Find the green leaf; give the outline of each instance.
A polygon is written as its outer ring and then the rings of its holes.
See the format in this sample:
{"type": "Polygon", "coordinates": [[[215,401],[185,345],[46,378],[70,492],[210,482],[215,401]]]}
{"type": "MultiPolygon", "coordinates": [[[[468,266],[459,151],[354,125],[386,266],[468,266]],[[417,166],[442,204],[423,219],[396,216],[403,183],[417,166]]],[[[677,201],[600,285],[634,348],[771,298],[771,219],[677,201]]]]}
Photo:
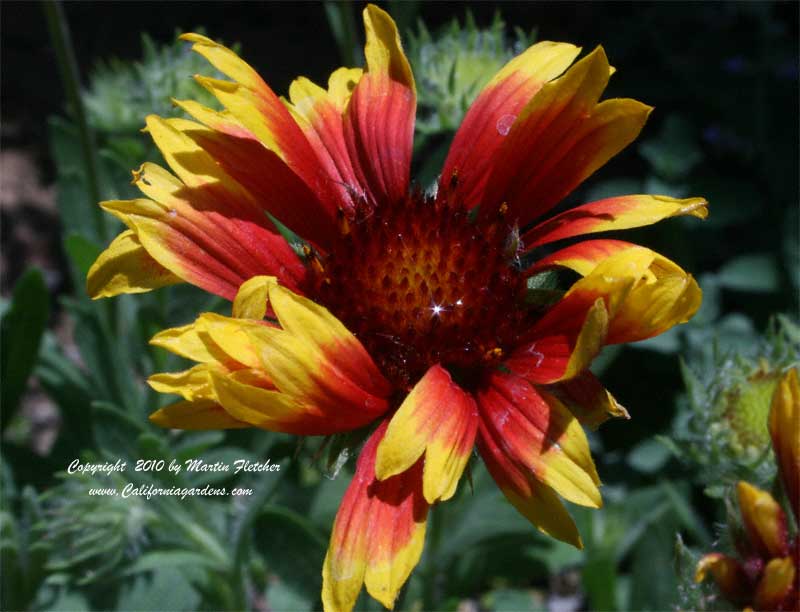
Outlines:
{"type": "Polygon", "coordinates": [[[488,593],[483,597],[481,602],[485,608],[494,612],[543,612],[549,609],[542,594],[533,590],[511,589],[496,589],[488,593]]]}
{"type": "Polygon", "coordinates": [[[140,557],[123,572],[123,575],[128,576],[140,573],[171,567],[198,566],[198,567],[215,568],[216,566],[215,562],[207,556],[194,552],[183,550],[176,550],[164,551],[158,550],[146,553],[140,557]]]}
{"type": "Polygon", "coordinates": [[[222,431],[204,431],[202,432],[189,432],[183,433],[181,438],[175,443],[174,447],[175,458],[181,463],[188,459],[193,459],[211,448],[220,444],[224,440],[225,436],[222,431]]]}
{"type": "Polygon", "coordinates": [[[631,178],[619,178],[617,179],[611,179],[595,183],[588,188],[587,194],[585,200],[588,202],[624,195],[634,194],[643,192],[642,180],[631,178]]]}
{"type": "Polygon", "coordinates": [[[502,535],[515,534],[538,534],[535,529],[506,499],[485,470],[475,470],[473,477],[474,491],[470,492],[465,482],[458,496],[454,501],[436,508],[441,515],[442,524],[447,526],[447,537],[442,539],[438,551],[437,565],[445,566],[465,550],[469,550],[482,541],[502,535]]]}
{"type": "Polygon", "coordinates": [[[674,515],[679,521],[682,527],[688,530],[697,541],[704,545],[710,545],[711,541],[711,537],[702,520],[690,503],[687,501],[689,493],[688,487],[684,486],[683,490],[679,490],[676,485],[668,481],[663,481],[660,486],[674,511],[674,515]]]}
{"type": "Polygon", "coordinates": [[[100,254],[103,249],[92,241],[81,235],[76,233],[71,233],[65,238],[64,245],[66,250],[80,277],[75,280],[79,283],[85,279],[91,266],[100,254]]]}
{"type": "Polygon", "coordinates": [[[124,410],[113,403],[102,401],[95,401],[91,403],[92,413],[92,425],[95,438],[100,448],[112,449],[122,457],[126,457],[130,459],[136,458],[138,454],[138,447],[136,443],[136,436],[146,430],[146,425],[133,418],[124,410]]]}
{"type": "Polygon", "coordinates": [[[718,279],[721,286],[728,289],[741,291],[763,293],[778,291],[780,287],[780,277],[774,256],[767,254],[748,254],[734,258],[721,267],[718,274],[718,279]]]}
{"type": "Polygon", "coordinates": [[[15,286],[10,307],[0,322],[0,397],[2,405],[2,430],[4,430],[14,412],[35,364],[42,336],[46,327],[49,313],[49,296],[42,273],[36,269],[30,269],[24,273],[15,286]]]}
{"type": "Polygon", "coordinates": [[[651,338],[632,344],[632,348],[637,349],[651,350],[659,353],[668,354],[673,354],[678,353],[681,347],[680,336],[682,330],[676,326],[667,331],[651,338]]]}
{"type": "Polygon", "coordinates": [[[116,610],[121,611],[154,612],[168,610],[176,612],[186,610],[197,610],[200,603],[200,596],[184,575],[180,569],[173,567],[161,567],[150,575],[140,575],[131,583],[126,584],[117,602],[116,610]]]}
{"type": "Polygon", "coordinates": [[[269,571],[277,575],[295,597],[300,598],[307,603],[309,610],[316,605],[321,589],[321,569],[327,545],[325,537],[313,524],[304,517],[286,508],[274,506],[266,506],[261,512],[254,524],[255,546],[267,562],[269,571]]]}
{"type": "Polygon", "coordinates": [[[673,114],[667,117],[657,138],[648,140],[639,145],[639,150],[642,156],[649,161],[656,173],[661,177],[668,180],[677,180],[685,177],[705,157],[696,143],[697,139],[692,125],[681,116],[673,114]]]}
{"type": "Polygon", "coordinates": [[[628,463],[635,469],[646,474],[652,474],[661,470],[670,458],[670,450],[659,441],[652,439],[646,439],[633,448],[627,458],[628,463]]]}
{"type": "Polygon", "coordinates": [[[586,562],[582,571],[582,582],[591,603],[591,609],[607,611],[616,610],[616,568],[613,556],[603,554],[591,557],[586,562]]]}
{"type": "Polygon", "coordinates": [[[63,458],[70,455],[74,457],[83,448],[94,446],[92,436],[91,411],[86,409],[92,402],[92,387],[84,372],[79,369],[77,365],[63,354],[54,335],[47,331],[44,336],[37,364],[34,373],[46,394],[58,407],[61,412],[61,426],[56,444],[51,454],[63,458]]]}
{"type": "Polygon", "coordinates": [[[299,594],[291,587],[279,579],[272,579],[266,589],[265,594],[266,602],[269,610],[283,611],[304,612],[312,609],[312,605],[307,598],[299,594]]]}
{"type": "Polygon", "coordinates": [[[678,586],[676,577],[672,569],[673,542],[675,527],[673,521],[663,520],[652,525],[635,549],[632,562],[632,573],[630,610],[672,610],[677,600],[678,586]]]}

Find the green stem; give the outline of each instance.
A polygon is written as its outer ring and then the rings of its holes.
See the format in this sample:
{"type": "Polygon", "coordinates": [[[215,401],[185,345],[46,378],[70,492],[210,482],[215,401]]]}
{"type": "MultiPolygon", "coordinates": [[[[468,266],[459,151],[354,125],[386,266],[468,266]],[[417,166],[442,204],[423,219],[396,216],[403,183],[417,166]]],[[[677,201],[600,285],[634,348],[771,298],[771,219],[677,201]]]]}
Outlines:
{"type": "Polygon", "coordinates": [[[358,45],[356,35],[356,23],[351,3],[332,0],[325,0],[324,5],[326,16],[340,52],[340,56],[345,66],[353,67],[358,65],[357,54],[358,45]]]}
{"type": "Polygon", "coordinates": [[[439,591],[438,550],[441,537],[441,518],[437,507],[432,507],[428,516],[428,540],[426,543],[426,553],[427,557],[425,577],[424,594],[424,609],[429,610],[433,610],[437,609],[439,591]]]}
{"type": "Polygon", "coordinates": [[[98,165],[93,140],[80,93],[80,83],[77,63],[73,48],[68,24],[61,3],[57,0],[44,0],[43,7],[51,39],[57,58],[64,88],[78,127],[85,165],[89,194],[92,200],[90,208],[93,212],[97,235],[101,240],[106,241],[108,237],[102,211],[97,204],[101,200],[98,177],[98,165]]]}
{"type": "MultiPolygon", "coordinates": [[[[248,505],[234,533],[234,549],[232,570],[235,587],[236,607],[243,610],[247,608],[246,558],[250,541],[248,535],[250,527],[266,503],[277,490],[282,478],[275,478],[271,486],[260,488],[248,505]]],[[[290,463],[287,470],[291,467],[290,463]]]]}

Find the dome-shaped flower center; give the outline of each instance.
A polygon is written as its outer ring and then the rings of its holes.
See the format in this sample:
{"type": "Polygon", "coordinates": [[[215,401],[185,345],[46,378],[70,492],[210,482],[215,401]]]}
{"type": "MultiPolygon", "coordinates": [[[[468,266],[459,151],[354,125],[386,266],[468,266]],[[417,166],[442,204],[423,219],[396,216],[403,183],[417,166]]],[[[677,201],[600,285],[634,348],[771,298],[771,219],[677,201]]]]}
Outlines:
{"type": "Polygon", "coordinates": [[[449,202],[445,193],[431,199],[415,191],[401,202],[359,215],[353,220],[344,223],[341,241],[316,268],[314,293],[317,300],[328,307],[362,342],[388,378],[401,388],[409,388],[434,364],[441,363],[455,375],[466,379],[475,368],[499,358],[513,342],[526,316],[523,308],[525,280],[513,263],[517,248],[511,226],[500,214],[491,222],[476,222],[462,206],[449,202]]]}

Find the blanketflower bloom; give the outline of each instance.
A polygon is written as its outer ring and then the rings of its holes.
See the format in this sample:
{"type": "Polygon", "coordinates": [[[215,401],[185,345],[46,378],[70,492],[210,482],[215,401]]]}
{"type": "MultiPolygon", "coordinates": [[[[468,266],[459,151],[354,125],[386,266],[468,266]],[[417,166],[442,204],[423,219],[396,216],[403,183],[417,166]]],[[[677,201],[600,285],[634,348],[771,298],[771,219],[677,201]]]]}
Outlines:
{"type": "MultiPolygon", "coordinates": [[[[736,487],[744,532],[743,537],[735,539],[740,559],[714,552],[704,555],[698,563],[695,578],[700,583],[710,573],[724,597],[732,603],[749,609],[762,610],[795,611],[800,609],[800,592],[798,588],[798,574],[800,570],[800,533],[790,539],[786,514],[771,494],[741,480],[736,487]]],[[[774,393],[770,409],[769,430],[781,480],[796,520],[800,518],[800,386],[797,369],[793,368],[784,375],[774,393]]]]}
{"type": "Polygon", "coordinates": [[[375,425],[357,460],[355,475],[340,505],[323,568],[323,602],[327,610],[351,610],[362,587],[389,608],[420,557],[429,506],[452,497],[474,447],[511,503],[543,532],[580,547],[580,534],[560,498],[589,507],[601,506],[600,483],[582,425],[595,427],[612,416],[628,415],[587,368],[603,346],[649,338],[691,318],[702,300],[698,284],[674,262],[646,248],[606,238],[568,244],[527,265],[545,245],[587,234],[647,225],[677,215],[707,216],[706,200],[634,195],[600,200],[538,220],[637,136],[652,108],[631,99],[599,100],[613,71],[600,47],[573,65],[581,49],[567,43],[539,42],[507,63],[481,91],[456,134],[434,194],[409,186],[416,99],[415,83],[393,20],[371,4],[364,11],[366,69],[341,68],[332,73],[326,90],[301,76],[290,85],[288,100],[277,97],[252,68],[225,47],[194,33],[182,37],[232,81],[196,77],[226,108],[220,113],[188,100],[175,102],[197,121],[146,117],[147,128],[173,173],[147,162],[133,176],[145,198],[101,203],[127,226],[95,263],[88,276],[88,291],[94,298],[146,291],[184,281],[233,301],[233,317],[204,313],[193,324],[159,333],[152,342],[198,363],[186,372],[153,375],[149,383],[159,391],[181,395],[184,400],[157,411],[150,419],[163,427],[190,429],[254,427],[303,435],[328,435],[375,425]],[[541,289],[541,273],[556,268],[573,270],[578,280],[562,292],[541,289]],[[305,241],[297,250],[284,239],[275,218],[305,241]]]}

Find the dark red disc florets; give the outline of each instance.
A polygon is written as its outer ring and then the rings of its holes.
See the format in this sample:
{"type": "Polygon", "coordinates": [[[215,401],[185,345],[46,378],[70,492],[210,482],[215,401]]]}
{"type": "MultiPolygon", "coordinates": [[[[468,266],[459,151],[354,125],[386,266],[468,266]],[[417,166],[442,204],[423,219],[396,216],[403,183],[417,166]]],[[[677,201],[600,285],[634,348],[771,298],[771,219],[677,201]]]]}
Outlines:
{"type": "Polygon", "coordinates": [[[526,316],[524,308],[525,279],[514,264],[518,243],[515,232],[501,210],[489,221],[476,221],[465,208],[441,192],[435,197],[428,197],[415,190],[402,201],[355,215],[352,219],[342,219],[342,236],[330,253],[316,262],[312,293],[358,337],[387,377],[401,388],[408,389],[434,364],[441,363],[459,378],[475,378],[475,368],[500,358],[513,342],[526,316]]]}

